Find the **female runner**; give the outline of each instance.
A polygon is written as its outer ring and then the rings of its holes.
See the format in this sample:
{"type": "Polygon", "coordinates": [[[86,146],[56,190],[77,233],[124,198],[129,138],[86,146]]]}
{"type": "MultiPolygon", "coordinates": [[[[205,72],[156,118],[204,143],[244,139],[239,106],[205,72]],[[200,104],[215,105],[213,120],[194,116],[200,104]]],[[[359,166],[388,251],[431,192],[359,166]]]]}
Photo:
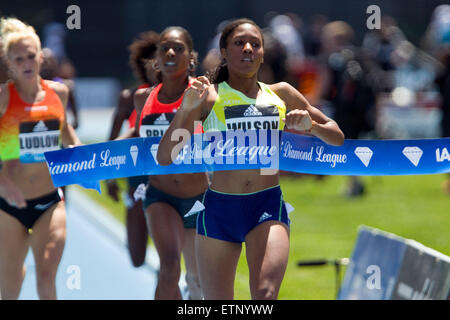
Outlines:
{"type": "MultiPolygon", "coordinates": [[[[190,174],[153,175],[149,177],[149,184],[145,195],[144,206],[150,232],[160,259],[160,271],[155,295],[155,299],[181,299],[181,295],[178,285],[180,274],[180,266],[181,252],[184,256],[186,267],[186,279],[191,299],[201,299],[194,247],[196,220],[203,196],[208,184],[206,173],[190,174]]],[[[180,27],[168,27],[161,33],[153,66],[160,82],[156,87],[138,90],[135,95],[135,105],[138,114],[136,126],[140,136],[162,136],[180,105],[185,91],[192,81],[190,75],[194,72],[197,61],[192,39],[188,31],[180,27]]]]}
{"type": "MultiPolygon", "coordinates": [[[[246,242],[246,251],[250,280],[250,290],[252,299],[276,299],[284,276],[289,254],[289,222],[279,183],[279,174],[269,175],[261,175],[259,170],[214,171],[211,184],[204,197],[205,211],[199,214],[197,222],[196,252],[201,286],[205,299],[234,299],[234,282],[237,264],[241,252],[242,242],[246,242]]],[[[179,140],[172,141],[172,131],[181,128],[189,130],[192,134],[194,121],[202,120],[204,131],[227,131],[227,124],[246,125],[270,119],[274,130],[282,130],[285,124],[289,129],[308,131],[315,136],[332,145],[343,145],[344,137],[336,123],[310,104],[296,89],[284,82],[267,85],[256,80],[264,56],[262,31],[253,21],[246,19],[239,19],[229,23],[222,32],[220,40],[220,49],[223,60],[212,80],[213,84],[205,77],[199,77],[186,92],[181,106],[161,141],[157,155],[160,164],[167,165],[173,161],[171,156],[174,147],[180,148],[179,140]]]]}
{"type": "Polygon", "coordinates": [[[60,138],[65,145],[81,145],[74,130],[67,122],[65,106],[68,98],[68,88],[63,84],[42,79],[39,74],[43,58],[40,41],[33,27],[27,25],[15,18],[2,18],[0,24],[0,35],[2,39],[5,56],[12,80],[0,86],[0,156],[3,162],[3,172],[20,189],[26,202],[26,207],[22,209],[12,206],[0,197],[0,290],[2,299],[18,299],[25,272],[24,261],[30,246],[32,250],[35,262],[38,294],[41,299],[56,299],[55,277],[64,248],[66,235],[66,225],[65,206],[58,190],[54,187],[46,164],[43,157],[43,152],[58,149],[60,138]]]}

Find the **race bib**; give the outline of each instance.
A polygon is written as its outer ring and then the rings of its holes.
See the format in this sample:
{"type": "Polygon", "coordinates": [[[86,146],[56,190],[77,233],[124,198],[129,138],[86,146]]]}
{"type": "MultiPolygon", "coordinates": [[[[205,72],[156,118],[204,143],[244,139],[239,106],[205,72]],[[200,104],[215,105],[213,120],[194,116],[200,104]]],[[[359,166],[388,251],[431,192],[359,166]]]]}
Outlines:
{"type": "Polygon", "coordinates": [[[60,149],[59,143],[60,129],[60,121],[56,119],[50,120],[43,120],[35,122],[24,122],[20,124],[19,129],[20,157],[20,161],[25,163],[36,162],[41,162],[45,161],[44,152],[53,151],[60,149]]]}
{"type": "Polygon", "coordinates": [[[279,130],[279,115],[278,108],[272,105],[266,106],[261,106],[250,104],[252,105],[244,105],[230,106],[225,108],[225,121],[228,130],[279,130]]]}
{"type": "Polygon", "coordinates": [[[140,137],[162,137],[168,128],[170,123],[176,114],[173,113],[157,113],[153,114],[146,115],[143,119],[140,128],[140,137]]]}

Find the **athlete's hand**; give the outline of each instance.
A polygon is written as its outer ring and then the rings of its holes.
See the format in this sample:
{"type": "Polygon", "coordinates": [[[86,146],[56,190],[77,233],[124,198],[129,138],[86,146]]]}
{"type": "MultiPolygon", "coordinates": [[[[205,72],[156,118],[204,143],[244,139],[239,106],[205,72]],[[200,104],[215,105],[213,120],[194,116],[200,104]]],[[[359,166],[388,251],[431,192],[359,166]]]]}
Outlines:
{"type": "Polygon", "coordinates": [[[10,180],[2,174],[0,172],[0,196],[6,200],[11,206],[14,206],[20,209],[27,207],[27,205],[23,194],[21,190],[10,180]]]}
{"type": "Polygon", "coordinates": [[[287,116],[283,120],[288,129],[293,129],[301,131],[306,131],[311,129],[313,124],[313,123],[308,111],[304,110],[294,109],[296,110],[292,110],[285,115],[287,116]]]}
{"type": "Polygon", "coordinates": [[[192,110],[196,108],[205,100],[208,95],[210,84],[209,80],[204,76],[200,77],[196,78],[189,88],[187,88],[184,94],[183,100],[180,108],[184,110],[188,111],[192,110]]]}

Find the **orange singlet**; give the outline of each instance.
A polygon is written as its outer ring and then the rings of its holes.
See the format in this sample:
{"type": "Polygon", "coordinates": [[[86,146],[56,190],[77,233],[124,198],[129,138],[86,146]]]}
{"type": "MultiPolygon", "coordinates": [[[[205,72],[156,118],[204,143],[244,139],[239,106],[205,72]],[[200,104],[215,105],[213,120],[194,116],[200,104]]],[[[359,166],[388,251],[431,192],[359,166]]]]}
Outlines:
{"type": "MultiPolygon", "coordinates": [[[[136,108],[135,110],[133,107],[133,110],[129,118],[128,117],[129,128],[134,128],[137,116],[136,108]]],[[[150,87],[150,85],[145,83],[143,84],[141,84],[136,90],[137,92],[137,90],[150,87]]]]}
{"type": "Polygon", "coordinates": [[[37,103],[29,104],[22,100],[13,82],[8,83],[9,94],[10,93],[8,106],[5,113],[0,119],[0,158],[4,161],[20,158],[20,162],[38,162],[45,161],[43,153],[45,152],[59,149],[59,141],[60,131],[65,119],[65,112],[64,107],[58,95],[41,78],[41,84],[42,88],[45,92],[45,96],[43,100],[37,103]]]}
{"type": "MultiPolygon", "coordinates": [[[[154,137],[163,136],[174,116],[181,104],[184,96],[184,93],[177,101],[167,104],[161,103],[158,99],[158,95],[163,85],[162,82],[152,90],[143,107],[139,123],[139,135],[142,137],[154,137]]],[[[201,125],[195,129],[194,133],[201,133],[202,129],[201,125]]],[[[190,87],[194,79],[190,78],[187,88],[190,87]]]]}

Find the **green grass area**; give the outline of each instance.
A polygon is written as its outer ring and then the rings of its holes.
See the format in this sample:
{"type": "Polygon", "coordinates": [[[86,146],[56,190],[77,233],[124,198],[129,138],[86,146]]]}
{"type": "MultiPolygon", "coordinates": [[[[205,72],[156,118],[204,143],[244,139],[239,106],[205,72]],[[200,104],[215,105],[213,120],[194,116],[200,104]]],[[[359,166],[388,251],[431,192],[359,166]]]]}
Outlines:
{"type": "MultiPolygon", "coordinates": [[[[351,199],[342,196],[348,177],[332,176],[319,180],[312,176],[298,178],[282,177],[281,184],[285,200],[296,208],[290,215],[291,221],[291,243],[289,261],[285,277],[279,295],[279,299],[335,299],[335,270],[333,266],[313,267],[296,267],[297,261],[318,258],[332,259],[346,257],[351,257],[359,225],[365,225],[393,233],[405,238],[413,239],[446,255],[450,255],[450,196],[444,194],[441,187],[446,175],[427,175],[423,176],[377,177],[363,177],[368,192],[363,197],[351,199]]],[[[247,267],[244,247],[239,263],[235,285],[235,298],[240,299],[250,299],[247,267]]],[[[125,205],[113,201],[107,196],[105,187],[102,183],[102,195],[90,190],[85,191],[101,203],[116,217],[124,223],[125,205]]],[[[124,188],[127,183],[122,179],[119,184],[124,188]]],[[[341,272],[342,277],[346,269],[341,272]]]]}

